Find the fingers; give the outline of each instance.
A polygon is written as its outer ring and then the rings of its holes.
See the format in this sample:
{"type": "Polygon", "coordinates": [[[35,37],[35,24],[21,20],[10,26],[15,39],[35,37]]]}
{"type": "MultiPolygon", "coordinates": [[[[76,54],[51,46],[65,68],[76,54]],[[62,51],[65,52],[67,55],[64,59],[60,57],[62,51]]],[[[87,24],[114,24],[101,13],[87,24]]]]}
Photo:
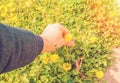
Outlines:
{"type": "Polygon", "coordinates": [[[66,37],[64,36],[70,33],[70,31],[69,30],[60,24],[59,23],[55,23],[54,25],[59,28],[62,33],[63,40],[62,38],[63,42],[64,41],[64,45],[67,46],[71,47],[74,46],[75,46],[74,39],[72,37],[72,40],[68,42],[67,43],[65,39],[64,38],[66,37]]]}
{"type": "Polygon", "coordinates": [[[59,48],[66,45],[66,40],[65,42],[64,38],[62,38],[59,40],[59,44],[55,45],[58,47],[56,48],[59,48]]]}
{"type": "MultiPolygon", "coordinates": [[[[49,31],[53,32],[51,33],[57,33],[55,34],[61,33],[58,35],[59,37],[59,39],[57,41],[60,43],[58,44],[57,45],[58,48],[64,45],[65,46],[75,46],[73,38],[69,41],[69,42],[65,40],[65,36],[71,32],[66,28],[60,24],[58,23],[54,23],[56,24],[49,24],[46,29],[50,28],[49,29],[49,31]]],[[[57,36],[56,39],[57,38],[58,38],[57,36]]]]}
{"type": "Polygon", "coordinates": [[[59,23],[55,23],[54,25],[59,28],[62,33],[63,38],[66,34],[70,33],[70,31],[66,28],[60,24],[59,23]]]}
{"type": "Polygon", "coordinates": [[[74,40],[73,40],[69,42],[65,45],[71,47],[75,46],[74,40]]]}
{"type": "Polygon", "coordinates": [[[68,42],[63,38],[62,37],[63,44],[64,46],[73,47],[75,46],[75,42],[73,38],[72,40],[68,42]]]}

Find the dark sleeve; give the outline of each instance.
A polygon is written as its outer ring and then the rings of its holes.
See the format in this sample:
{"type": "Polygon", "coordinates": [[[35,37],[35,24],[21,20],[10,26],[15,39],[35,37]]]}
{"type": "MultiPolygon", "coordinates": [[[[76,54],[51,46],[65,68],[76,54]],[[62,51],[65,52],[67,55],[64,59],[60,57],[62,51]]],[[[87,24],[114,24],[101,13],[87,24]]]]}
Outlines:
{"type": "Polygon", "coordinates": [[[10,71],[20,67],[22,67],[28,64],[34,60],[36,56],[40,54],[43,48],[43,41],[41,37],[37,36],[32,33],[28,31],[16,28],[10,27],[6,25],[0,23],[0,73],[2,73],[10,71]]]}

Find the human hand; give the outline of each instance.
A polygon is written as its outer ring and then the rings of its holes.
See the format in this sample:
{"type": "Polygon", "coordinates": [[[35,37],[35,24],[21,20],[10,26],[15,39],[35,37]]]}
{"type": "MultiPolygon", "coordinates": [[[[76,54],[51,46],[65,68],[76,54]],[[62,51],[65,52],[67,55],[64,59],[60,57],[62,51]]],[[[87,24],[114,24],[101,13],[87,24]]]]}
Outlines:
{"type": "Polygon", "coordinates": [[[55,51],[56,48],[59,48],[65,45],[68,46],[74,46],[74,40],[72,39],[68,42],[66,41],[64,37],[65,37],[65,35],[70,33],[68,29],[64,27],[60,24],[58,23],[54,23],[56,24],[50,24],[46,27],[41,35],[41,36],[43,39],[44,43],[43,52],[46,52],[55,51]]]}

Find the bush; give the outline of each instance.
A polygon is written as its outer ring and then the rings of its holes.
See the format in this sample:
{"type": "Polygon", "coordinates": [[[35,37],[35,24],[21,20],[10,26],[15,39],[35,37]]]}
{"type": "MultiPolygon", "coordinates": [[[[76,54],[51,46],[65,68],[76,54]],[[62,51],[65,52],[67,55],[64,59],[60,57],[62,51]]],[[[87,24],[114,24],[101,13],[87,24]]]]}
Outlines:
{"type": "Polygon", "coordinates": [[[117,39],[120,38],[120,31],[119,27],[120,23],[119,16],[120,18],[120,9],[119,11],[114,0],[108,1],[110,0],[100,0],[96,1],[86,0],[59,0],[61,1],[55,0],[10,0],[12,1],[6,0],[1,0],[0,3],[0,21],[3,23],[23,28],[27,30],[31,31],[36,34],[40,34],[47,25],[47,24],[51,23],[55,23],[57,22],[62,24],[68,28],[72,33],[76,43],[76,47],[67,48],[69,47],[63,47],[57,50],[57,52],[51,53],[46,53],[42,54],[35,59],[35,61],[28,65],[22,68],[15,70],[11,72],[0,75],[0,83],[98,83],[99,80],[103,77],[105,69],[110,65],[112,64],[112,56],[110,56],[111,52],[110,48],[113,47],[118,47],[120,44],[120,40],[117,39]]]}

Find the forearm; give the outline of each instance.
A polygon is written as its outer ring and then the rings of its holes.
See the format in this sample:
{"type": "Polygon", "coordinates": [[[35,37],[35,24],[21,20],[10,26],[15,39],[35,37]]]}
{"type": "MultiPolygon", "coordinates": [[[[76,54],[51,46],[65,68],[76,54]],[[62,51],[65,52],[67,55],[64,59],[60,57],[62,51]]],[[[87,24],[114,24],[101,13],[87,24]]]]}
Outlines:
{"type": "Polygon", "coordinates": [[[42,51],[43,46],[43,42],[42,38],[39,37],[28,31],[27,31],[20,29],[14,28],[1,24],[0,25],[0,73],[2,73],[7,72],[12,70],[26,65],[33,61],[38,54],[42,51]]]}

